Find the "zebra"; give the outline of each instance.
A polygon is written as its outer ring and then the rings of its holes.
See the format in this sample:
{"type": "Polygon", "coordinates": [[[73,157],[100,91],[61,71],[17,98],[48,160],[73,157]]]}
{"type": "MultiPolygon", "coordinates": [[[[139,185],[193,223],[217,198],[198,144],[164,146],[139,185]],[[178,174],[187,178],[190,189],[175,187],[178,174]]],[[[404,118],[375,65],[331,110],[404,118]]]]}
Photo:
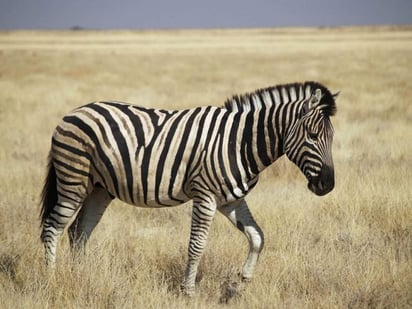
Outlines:
{"type": "Polygon", "coordinates": [[[84,246],[108,205],[115,198],[136,206],[153,208],[175,206],[192,200],[192,215],[187,264],[181,286],[182,293],[193,296],[198,265],[207,241],[208,233],[216,211],[222,214],[248,238],[249,251],[242,270],[242,280],[247,281],[251,279],[260,253],[264,244],[264,234],[253,217],[245,200],[246,195],[257,185],[259,173],[284,154],[298,166],[307,179],[309,190],[320,196],[329,193],[334,187],[334,169],[331,150],[334,131],[330,119],[336,112],[336,94],[332,95],[326,87],[317,82],[308,82],[278,85],[231,97],[221,107],[206,106],[180,110],[170,110],[147,108],[120,102],[96,102],[77,108],[65,116],[55,129],[52,136],[48,162],[48,171],[42,192],[41,223],[41,239],[45,248],[46,265],[51,267],[55,264],[57,243],[67,225],[71,247],[84,246]]]}

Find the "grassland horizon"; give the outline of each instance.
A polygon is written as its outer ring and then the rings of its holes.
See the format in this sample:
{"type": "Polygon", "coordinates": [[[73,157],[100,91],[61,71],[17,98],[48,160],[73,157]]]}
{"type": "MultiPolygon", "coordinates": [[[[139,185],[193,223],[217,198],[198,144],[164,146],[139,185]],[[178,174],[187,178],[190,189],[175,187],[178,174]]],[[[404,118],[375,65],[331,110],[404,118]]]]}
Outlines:
{"type": "Polygon", "coordinates": [[[398,27],[375,27],[272,29],[149,31],[0,31],[0,193],[0,308],[6,308],[214,308],[406,308],[412,306],[412,157],[412,104],[412,26],[398,27]],[[184,269],[189,238],[191,203],[169,209],[141,209],[116,201],[109,207],[89,241],[85,255],[70,253],[66,235],[59,244],[57,266],[53,277],[46,272],[39,228],[39,197],[46,171],[46,162],[53,130],[64,114],[81,105],[97,100],[118,100],[149,107],[175,109],[206,105],[221,106],[228,97],[273,85],[308,80],[320,81],[333,92],[340,91],[337,114],[332,120],[335,130],[333,151],[336,177],[336,189],[321,199],[307,190],[305,178],[292,163],[283,157],[263,173],[257,186],[246,199],[256,220],[264,230],[266,242],[253,279],[239,296],[222,305],[219,300],[228,282],[236,281],[247,253],[247,241],[223,216],[217,215],[212,225],[208,244],[201,264],[196,296],[189,300],[178,293],[184,269]]]}

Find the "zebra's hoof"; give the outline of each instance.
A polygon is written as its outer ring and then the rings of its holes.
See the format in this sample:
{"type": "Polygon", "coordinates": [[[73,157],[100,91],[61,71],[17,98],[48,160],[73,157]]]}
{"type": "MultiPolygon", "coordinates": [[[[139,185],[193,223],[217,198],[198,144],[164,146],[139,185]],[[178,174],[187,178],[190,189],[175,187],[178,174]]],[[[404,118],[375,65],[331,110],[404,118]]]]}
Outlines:
{"type": "Polygon", "coordinates": [[[182,285],[181,288],[181,294],[186,297],[193,297],[195,294],[195,288],[193,287],[187,287],[182,285]]]}
{"type": "Polygon", "coordinates": [[[242,276],[241,281],[243,283],[250,283],[252,279],[251,277],[246,277],[242,276]]]}

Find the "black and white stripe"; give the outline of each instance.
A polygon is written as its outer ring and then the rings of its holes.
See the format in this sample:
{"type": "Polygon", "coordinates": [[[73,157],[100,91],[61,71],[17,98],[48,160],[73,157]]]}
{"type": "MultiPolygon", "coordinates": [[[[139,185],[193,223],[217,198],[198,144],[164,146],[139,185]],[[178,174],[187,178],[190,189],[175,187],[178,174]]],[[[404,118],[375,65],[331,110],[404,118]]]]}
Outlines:
{"type": "Polygon", "coordinates": [[[329,118],[337,111],[334,98],[324,86],[314,82],[300,84],[279,85],[229,99],[222,108],[209,106],[182,110],[165,110],[145,108],[118,102],[96,102],[81,107],[66,115],[54,131],[50,153],[49,172],[43,191],[43,203],[41,215],[43,229],[42,237],[46,250],[46,261],[54,265],[57,242],[66,225],[77,214],[69,229],[72,244],[85,243],[108,205],[113,198],[118,198],[127,203],[144,207],[169,207],[193,200],[192,226],[189,247],[189,260],[182,287],[190,295],[194,290],[194,282],[198,264],[206,243],[209,227],[216,210],[222,213],[249,238],[250,252],[243,269],[243,278],[251,278],[258,255],[263,246],[263,234],[251,215],[244,198],[257,182],[259,173],[285,153],[298,166],[309,180],[309,189],[321,196],[333,189],[334,181],[331,147],[333,132],[329,118]]]}

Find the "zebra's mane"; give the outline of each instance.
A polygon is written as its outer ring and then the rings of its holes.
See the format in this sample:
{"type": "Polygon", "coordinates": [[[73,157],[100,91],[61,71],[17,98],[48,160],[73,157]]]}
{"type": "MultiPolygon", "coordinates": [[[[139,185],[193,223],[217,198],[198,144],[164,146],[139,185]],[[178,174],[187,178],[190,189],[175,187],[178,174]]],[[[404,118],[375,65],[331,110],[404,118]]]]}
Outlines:
{"type": "Polygon", "coordinates": [[[301,88],[306,95],[309,89],[309,93],[311,93],[316,89],[321,89],[323,96],[321,100],[324,115],[329,116],[334,116],[337,110],[336,103],[333,96],[327,88],[321,84],[316,82],[310,81],[302,83],[297,83],[283,84],[265,88],[258,89],[253,92],[248,93],[241,95],[235,95],[231,97],[233,98],[228,98],[224,104],[224,108],[230,111],[237,111],[241,112],[243,111],[250,110],[253,105],[256,109],[256,102],[259,101],[259,104],[262,104],[261,100],[254,100],[255,97],[262,98],[262,96],[275,90],[282,91],[282,88],[286,89],[289,93],[294,87],[295,93],[299,93],[301,88]]]}

